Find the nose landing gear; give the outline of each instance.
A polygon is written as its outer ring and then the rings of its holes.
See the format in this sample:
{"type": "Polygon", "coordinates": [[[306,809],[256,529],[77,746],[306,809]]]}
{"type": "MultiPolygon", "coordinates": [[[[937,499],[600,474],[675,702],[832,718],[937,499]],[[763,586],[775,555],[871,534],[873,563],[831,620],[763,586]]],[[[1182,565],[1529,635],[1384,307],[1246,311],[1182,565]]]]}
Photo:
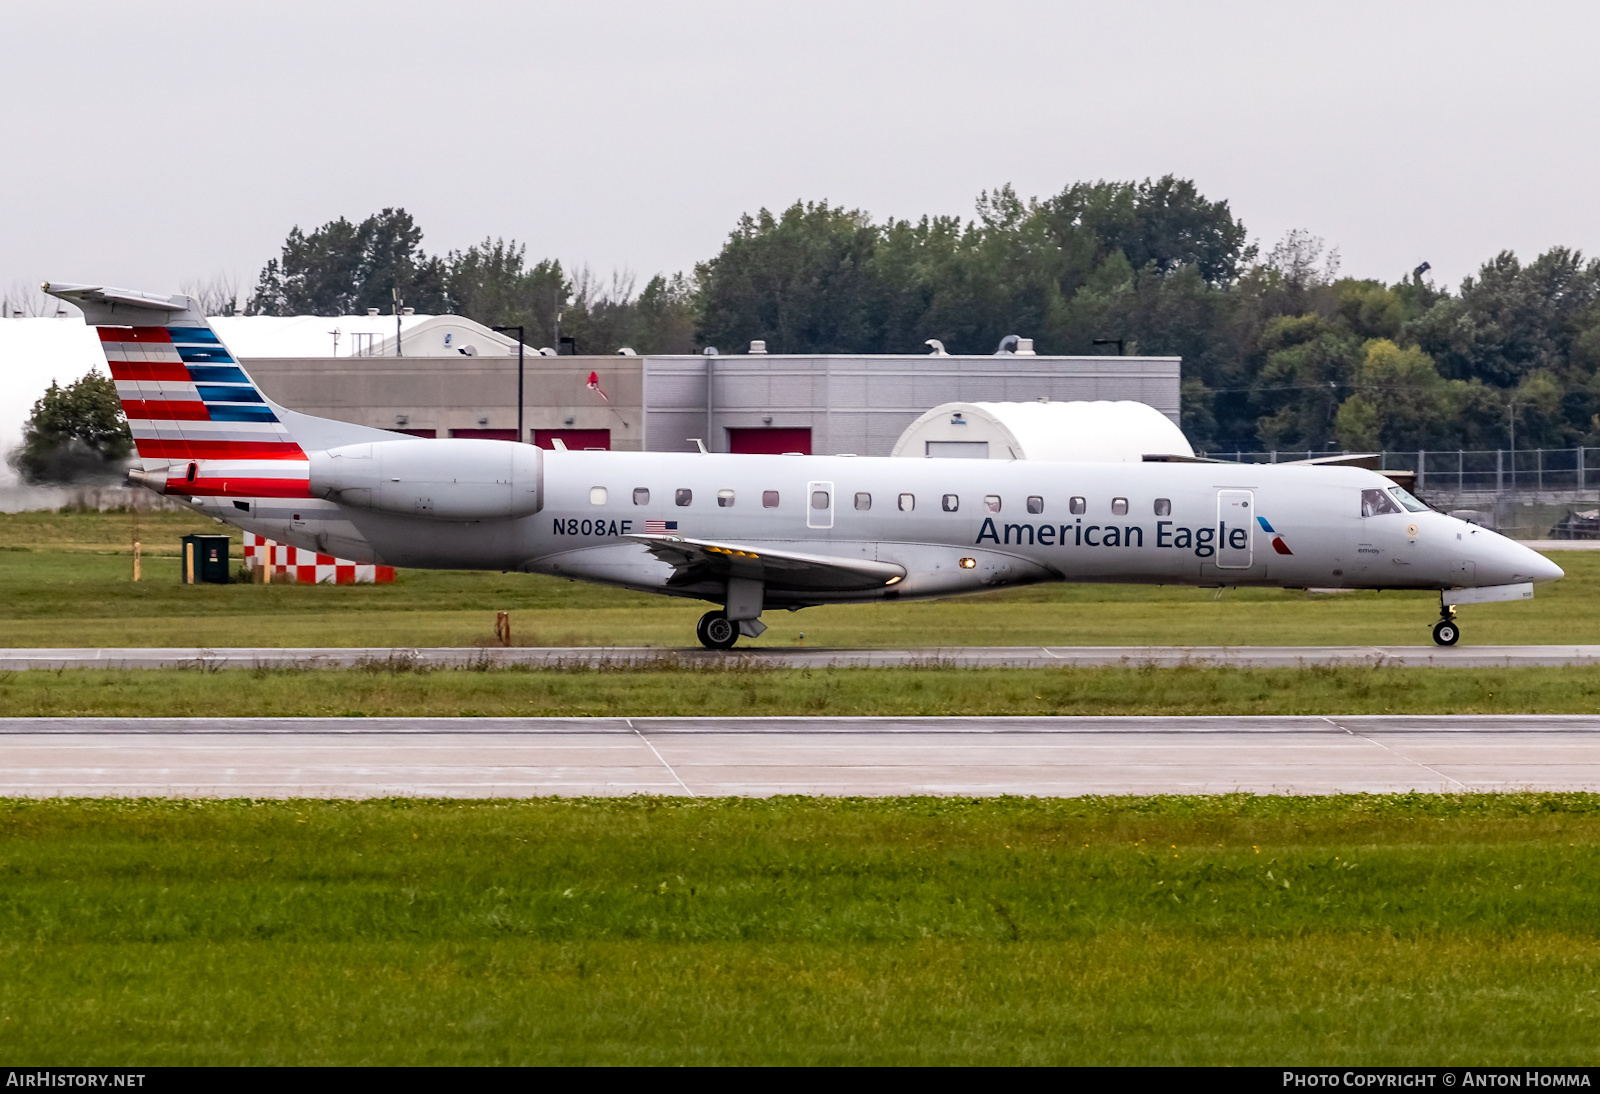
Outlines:
{"type": "Polygon", "coordinates": [[[730,649],[734,646],[740,634],[739,626],[728,618],[725,612],[720,610],[713,610],[704,614],[698,622],[696,630],[698,639],[706,648],[723,650],[730,649]]]}
{"type": "Polygon", "coordinates": [[[1432,630],[1433,639],[1437,645],[1446,646],[1453,646],[1458,642],[1460,635],[1460,629],[1455,617],[1456,613],[1455,605],[1442,604],[1440,609],[1441,619],[1434,626],[1432,630]]]}

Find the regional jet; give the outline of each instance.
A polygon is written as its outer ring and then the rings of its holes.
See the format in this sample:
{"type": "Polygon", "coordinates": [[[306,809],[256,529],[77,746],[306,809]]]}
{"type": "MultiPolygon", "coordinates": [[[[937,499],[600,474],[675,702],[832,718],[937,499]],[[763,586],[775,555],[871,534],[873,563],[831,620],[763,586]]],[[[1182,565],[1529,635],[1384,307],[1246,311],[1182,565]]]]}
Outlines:
{"type": "Polygon", "coordinates": [[[1561,578],[1564,571],[1534,551],[1482,527],[1434,511],[1387,477],[1353,465],[1204,463],[1153,454],[1140,463],[1109,463],[543,450],[524,443],[476,439],[422,440],[288,410],[267,398],[218,338],[195,301],[92,285],[45,284],[46,292],[77,305],[98,333],[135,440],[138,465],[128,477],[221,521],[280,542],[361,562],[405,567],[525,571],[711,602],[696,635],[710,649],[762,634],[764,610],[939,597],[1052,581],[1235,587],[1434,590],[1441,594],[1434,641],[1449,646],[1458,641],[1457,605],[1531,598],[1533,584],[1561,578]]]}

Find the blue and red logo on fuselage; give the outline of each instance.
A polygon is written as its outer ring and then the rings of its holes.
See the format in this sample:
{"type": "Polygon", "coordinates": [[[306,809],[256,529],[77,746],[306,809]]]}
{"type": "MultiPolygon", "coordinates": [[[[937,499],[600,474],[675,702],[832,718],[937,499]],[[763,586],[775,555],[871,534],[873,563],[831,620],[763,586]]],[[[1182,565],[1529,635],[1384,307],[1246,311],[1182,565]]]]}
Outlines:
{"type": "Polygon", "coordinates": [[[1272,547],[1279,555],[1292,555],[1293,553],[1284,541],[1282,536],[1276,532],[1265,518],[1258,515],[1256,519],[1265,532],[1273,536],[1272,547]]]}

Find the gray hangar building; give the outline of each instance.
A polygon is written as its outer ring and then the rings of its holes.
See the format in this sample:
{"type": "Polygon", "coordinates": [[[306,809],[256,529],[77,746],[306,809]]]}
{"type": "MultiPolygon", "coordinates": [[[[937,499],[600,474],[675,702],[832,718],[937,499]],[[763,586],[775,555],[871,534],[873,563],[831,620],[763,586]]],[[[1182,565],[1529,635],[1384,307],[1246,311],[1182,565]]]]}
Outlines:
{"type": "Polygon", "coordinates": [[[554,356],[527,348],[523,357],[522,433],[518,432],[518,360],[516,342],[458,316],[408,316],[401,354],[377,337],[345,355],[288,355],[288,345],[250,336],[249,318],[218,321],[220,331],[269,396],[292,409],[418,436],[518,439],[539,445],[643,451],[693,451],[698,440],[718,452],[890,455],[903,431],[925,411],[944,403],[1103,400],[1136,400],[1179,422],[1180,359],[1176,357],[1036,355],[1024,338],[1019,351],[984,355],[788,355],[756,351],[742,354],[554,356]]]}

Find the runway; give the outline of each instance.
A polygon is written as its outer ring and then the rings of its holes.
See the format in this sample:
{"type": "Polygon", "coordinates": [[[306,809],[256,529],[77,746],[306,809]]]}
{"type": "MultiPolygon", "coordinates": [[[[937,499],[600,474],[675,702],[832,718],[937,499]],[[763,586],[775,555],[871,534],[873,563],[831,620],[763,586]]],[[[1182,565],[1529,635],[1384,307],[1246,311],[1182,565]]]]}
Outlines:
{"type": "Polygon", "coordinates": [[[1600,790],[1600,716],[1502,716],[1200,717],[1160,718],[572,718],[0,719],[0,796],[325,797],[421,796],[466,798],[543,796],[1002,795],[1207,794],[1240,791],[1268,794],[1600,790]]]}
{"type": "Polygon", "coordinates": [[[952,647],[908,649],[839,649],[792,647],[735,648],[731,651],[641,647],[251,648],[0,648],[0,670],[84,668],[233,668],[278,667],[333,668],[380,663],[442,667],[477,665],[567,667],[640,665],[679,662],[687,664],[728,663],[800,668],[926,666],[1039,668],[1056,667],[1210,665],[1236,667],[1285,667],[1344,664],[1463,668],[1600,665],[1600,645],[1474,645],[1451,647],[1425,646],[1264,646],[952,647]]]}

